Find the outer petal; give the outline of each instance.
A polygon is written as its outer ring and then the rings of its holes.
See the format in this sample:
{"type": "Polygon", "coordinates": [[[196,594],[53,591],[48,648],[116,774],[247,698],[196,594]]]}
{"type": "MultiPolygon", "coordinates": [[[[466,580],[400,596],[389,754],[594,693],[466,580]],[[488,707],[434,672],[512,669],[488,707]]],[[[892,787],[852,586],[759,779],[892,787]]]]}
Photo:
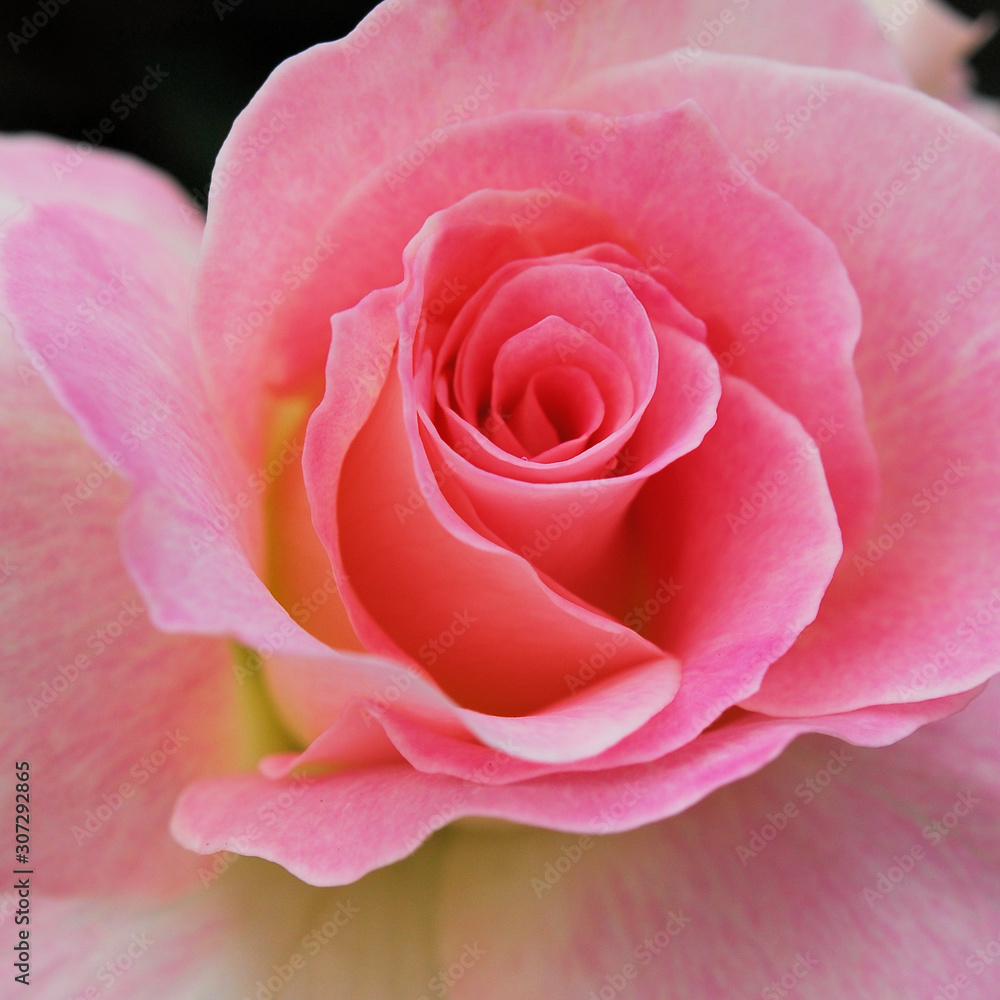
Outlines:
{"type": "MultiPolygon", "coordinates": [[[[312,885],[348,884],[370,870],[407,856],[426,838],[455,819],[467,816],[491,817],[580,833],[602,833],[630,829],[681,812],[716,788],[751,773],[778,756],[794,737],[804,732],[832,732],[864,745],[884,745],[911,733],[917,726],[955,711],[968,702],[968,696],[923,704],[922,715],[898,706],[892,718],[876,708],[838,716],[788,721],[744,714],[672,754],[650,764],[588,773],[562,774],[509,785],[490,785],[415,771],[404,765],[360,768],[321,775],[301,774],[275,782],[253,774],[204,780],[189,787],[177,804],[171,828],[181,844],[202,854],[228,850],[273,860],[312,885]]],[[[501,753],[481,773],[503,767],[508,755],[501,753]]]]}
{"type": "Polygon", "coordinates": [[[109,993],[124,1000],[210,1000],[280,996],[285,1000],[314,1000],[325,996],[346,1000],[394,1000],[408,996],[417,997],[441,966],[430,924],[436,902],[435,878],[440,862],[440,844],[401,865],[375,874],[342,890],[322,890],[305,885],[276,866],[228,855],[200,859],[203,887],[167,908],[120,903],[112,907],[90,899],[59,903],[46,899],[34,899],[32,945],[38,942],[28,994],[41,1000],[94,999],[109,993]]]}
{"type": "MultiPolygon", "coordinates": [[[[207,889],[162,912],[47,904],[37,912],[50,942],[35,983],[43,1000],[58,1000],[111,982],[127,1000],[205,1000],[271,990],[293,1000],[330,995],[347,1000],[381,1000],[438,995],[509,1000],[542,994],[573,1000],[625,983],[611,995],[697,1000],[721,995],[771,998],[769,987],[812,1000],[844,995],[864,1000],[910,1000],[950,985],[972,1000],[992,1000],[1000,986],[998,881],[995,691],[973,707],[889,750],[866,751],[817,737],[801,743],[762,773],[721,791],[681,816],[627,835],[600,838],[501,828],[455,827],[406,860],[340,890],[311,888],[272,866],[228,854],[202,860],[207,889]],[[152,941],[134,960],[127,953],[133,932],[152,941]],[[880,873],[892,888],[869,906],[864,890],[878,888],[880,873]],[[961,817],[954,808],[967,790],[979,800],[961,817]],[[923,830],[935,823],[949,832],[936,841],[923,830]],[[908,875],[896,870],[906,853],[916,861],[908,875]],[[786,817],[780,832],[767,814],[786,817]],[[878,943],[878,963],[865,961],[878,943]]],[[[287,809],[275,802],[266,814],[273,828],[287,809]]]]}
{"type": "Polygon", "coordinates": [[[176,631],[233,635],[258,648],[276,635],[288,651],[315,652],[326,648],[296,627],[268,593],[254,568],[263,563],[261,493],[256,485],[261,470],[243,464],[221,432],[216,409],[201,380],[188,333],[187,305],[198,231],[183,215],[191,209],[175,187],[150,170],[106,154],[94,159],[93,197],[67,202],[58,200],[59,189],[21,187],[25,157],[44,170],[39,160],[51,144],[15,143],[11,184],[35,201],[8,220],[0,253],[3,308],[33,367],[75,418],[90,442],[136,486],[122,521],[124,557],[158,627],[176,631]],[[111,198],[108,191],[134,186],[134,196],[111,198]],[[107,164],[107,177],[96,168],[107,164]]]}
{"type": "Polygon", "coordinates": [[[1000,366],[1000,264],[997,260],[1000,202],[995,181],[1000,165],[1000,141],[949,108],[918,94],[849,74],[706,56],[684,75],[666,59],[592,81],[572,97],[572,104],[611,112],[636,111],[693,96],[734,148],[745,157],[768,141],[774,144],[755,175],[784,197],[834,239],[862,304],[864,325],[856,359],[868,422],[880,462],[884,487],[879,515],[869,535],[846,552],[815,623],[773,669],[750,706],[779,715],[839,711],[866,704],[920,700],[970,688],[994,674],[1000,624],[1000,535],[997,500],[1000,489],[1000,447],[996,385],[1000,366]],[[792,121],[802,108],[802,126],[782,129],[774,110],[787,108],[792,121]]]}
{"type": "Polygon", "coordinates": [[[931,726],[892,749],[865,751],[819,737],[803,741],[755,777],[720,791],[681,816],[620,837],[596,838],[499,831],[455,835],[442,872],[441,946],[445,954],[474,939],[485,954],[452,989],[455,999],[506,1000],[528,995],[570,1000],[594,995],[679,1000],[731,997],[876,1000],[959,997],[992,1000],[1000,989],[1000,819],[994,691],[954,719],[931,726]]]}
{"type": "MultiPolygon", "coordinates": [[[[31,763],[31,864],[42,892],[110,892],[171,891],[191,877],[192,861],[166,835],[166,822],[180,788],[200,775],[233,766],[237,741],[235,693],[228,646],[224,641],[167,636],[157,631],[118,553],[117,530],[129,489],[118,471],[142,428],[132,426],[107,459],[92,449],[46,387],[38,370],[48,368],[48,356],[30,359],[13,343],[6,321],[0,318],[0,597],[4,758],[11,763],[2,783],[11,803],[14,761],[31,763]]],[[[0,183],[9,207],[19,207],[20,198],[73,197],[141,222],[168,242],[198,232],[163,205],[170,186],[155,173],[111,157],[97,158],[61,187],[46,175],[50,160],[65,151],[61,144],[29,138],[0,143],[0,183]]],[[[4,856],[13,859],[13,828],[3,831],[4,856]]]]}
{"type": "Polygon", "coordinates": [[[198,322],[205,357],[236,425],[240,427],[265,383],[289,383],[320,369],[329,335],[328,315],[356,302],[338,274],[349,257],[326,233],[323,223],[356,183],[381,163],[386,163],[389,187],[404,180],[409,164],[437,154],[448,125],[513,109],[552,106],[555,94],[595,70],[648,58],[681,46],[692,46],[695,61],[704,51],[742,52],[790,61],[858,69],[892,81],[903,78],[890,47],[879,36],[874,18],[856,0],[835,0],[807,7],[795,0],[740,0],[731,5],[732,18],[720,22],[718,4],[705,0],[683,0],[576,4],[568,14],[556,4],[497,3],[481,0],[459,6],[445,0],[416,4],[388,2],[377,9],[345,40],[315,47],[280,66],[238,120],[217,161],[197,301],[198,322]],[[235,376],[234,351],[246,361],[235,376]]]}

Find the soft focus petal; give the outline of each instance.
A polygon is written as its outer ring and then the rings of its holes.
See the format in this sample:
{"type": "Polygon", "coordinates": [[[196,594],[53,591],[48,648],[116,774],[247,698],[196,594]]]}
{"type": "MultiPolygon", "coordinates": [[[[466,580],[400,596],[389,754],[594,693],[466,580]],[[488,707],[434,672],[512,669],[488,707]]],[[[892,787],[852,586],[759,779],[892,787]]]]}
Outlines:
{"type": "MultiPolygon", "coordinates": [[[[6,320],[0,318],[0,525],[0,612],[3,618],[2,730],[5,759],[31,763],[32,818],[31,861],[37,872],[37,886],[45,892],[168,892],[190,880],[193,860],[173,844],[165,828],[177,793],[192,778],[234,766],[238,742],[235,687],[225,640],[166,636],[157,630],[119,555],[118,525],[129,491],[120,474],[126,457],[141,450],[157,421],[126,427],[105,456],[91,448],[42,380],[59,340],[38,347],[46,352],[29,358],[13,343],[6,320]]],[[[87,198],[177,244],[198,232],[165,208],[174,191],[162,177],[123,158],[98,157],[63,187],[49,180],[49,161],[62,147],[50,141],[18,139],[0,143],[0,183],[12,197],[6,205],[19,211],[23,199],[87,198]]],[[[101,321],[83,297],[73,314],[83,336],[101,321]]],[[[12,828],[4,834],[4,852],[13,859],[12,828]]],[[[5,790],[14,782],[12,772],[4,776],[5,790]]]]}
{"type": "Polygon", "coordinates": [[[417,997],[440,966],[430,922],[436,905],[435,880],[443,845],[431,845],[412,859],[339,891],[309,887],[276,866],[231,855],[199,859],[202,887],[168,907],[119,903],[112,907],[97,900],[35,900],[32,917],[38,940],[45,943],[34,957],[29,993],[43,1000],[101,997],[108,991],[127,1000],[210,1000],[280,996],[285,1000],[314,1000],[322,996],[349,1000],[396,1000],[404,996],[417,997]]]}
{"type": "Polygon", "coordinates": [[[1000,852],[996,832],[1000,818],[994,690],[957,717],[930,727],[891,749],[861,750],[822,737],[800,742],[764,771],[711,797],[680,816],[620,837],[595,838],[515,831],[463,832],[453,837],[443,870],[443,912],[438,924],[444,954],[476,940],[484,954],[451,991],[456,998],[506,1000],[529,995],[571,1000],[593,994],[667,1000],[738,997],[875,1000],[957,997],[992,1000],[1000,989],[1000,852]]]}
{"type": "Polygon", "coordinates": [[[1000,131],[1000,102],[974,95],[975,74],[965,61],[987,42],[996,29],[996,15],[983,14],[973,22],[942,0],[921,0],[919,4],[906,5],[894,0],[867,0],[878,16],[881,32],[900,54],[903,64],[917,86],[930,95],[946,101],[995,131],[1000,131]]]}
{"type": "MultiPolygon", "coordinates": [[[[227,853],[201,859],[206,890],[158,913],[74,905],[39,911],[51,938],[40,996],[54,1000],[106,983],[95,975],[121,964],[114,987],[130,1000],[149,996],[149,975],[160,974],[155,994],[165,1000],[205,1000],[271,990],[293,1000],[335,995],[346,1000],[383,1000],[434,995],[510,1000],[541,994],[576,1000],[624,978],[614,995],[691,1000],[717,996],[762,996],[770,984],[813,1000],[845,995],[865,1000],[909,1000],[955,981],[971,1000],[992,1000],[998,986],[998,897],[996,738],[989,693],[979,705],[888,750],[865,751],[818,736],[802,742],[760,774],[723,790],[680,816],[626,835],[605,837],[556,834],[515,827],[452,827],[405,860],[341,889],[313,888],[264,863],[227,853]],[[893,866],[918,844],[925,851],[902,880],[893,866]],[[891,890],[870,906],[863,893],[892,874],[891,890]],[[127,950],[134,930],[152,943],[130,962],[127,950]],[[881,942],[878,964],[857,963],[872,941],[881,942]],[[954,807],[968,791],[977,801],[959,817],[954,807]],[[949,832],[935,841],[923,831],[935,823],[949,832]],[[781,831],[768,817],[784,814],[781,831]]],[[[244,849],[260,845],[293,813],[302,795],[274,796],[241,832],[244,849]]],[[[431,821],[448,822],[460,801],[453,799],[431,821]]],[[[608,804],[619,811],[635,788],[608,804]]]]}
{"type": "MultiPolygon", "coordinates": [[[[99,197],[84,205],[45,201],[25,207],[7,222],[2,250],[4,312],[33,365],[83,429],[85,437],[106,456],[118,455],[116,466],[135,485],[122,520],[124,558],[159,628],[182,632],[233,635],[256,647],[277,633],[290,651],[314,651],[324,648],[295,625],[269,595],[256,572],[263,563],[261,491],[255,487],[259,470],[243,465],[220,430],[217,410],[200,379],[187,327],[187,306],[197,231],[189,227],[186,243],[157,223],[105,214],[99,197]]],[[[160,207],[152,215],[178,215],[189,206],[178,192],[154,175],[160,207]]],[[[152,200],[145,169],[128,163],[139,192],[152,200]]],[[[114,164],[109,181],[125,185],[121,165],[114,157],[101,158],[114,164]]]]}

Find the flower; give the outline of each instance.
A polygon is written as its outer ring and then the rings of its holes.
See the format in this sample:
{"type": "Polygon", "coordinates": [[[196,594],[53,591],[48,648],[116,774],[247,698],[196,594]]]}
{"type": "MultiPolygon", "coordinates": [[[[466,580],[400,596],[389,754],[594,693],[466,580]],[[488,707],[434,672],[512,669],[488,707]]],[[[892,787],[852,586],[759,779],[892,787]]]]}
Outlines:
{"type": "Polygon", "coordinates": [[[4,341],[3,455],[18,495],[5,498],[10,760],[44,822],[12,846],[51,901],[37,912],[53,950],[17,952],[54,995],[123,987],[136,996],[529,996],[892,995],[996,988],[997,800],[989,719],[1000,594],[995,581],[997,220],[998,139],[951,108],[909,89],[873,18],[859,3],[736,0],[722,11],[578,2],[546,6],[388,1],[344,41],[314,48],[280,67],[238,121],[217,162],[206,227],[166,179],[124,157],[97,152],[61,179],[46,169],[63,148],[50,140],[12,136],[0,148],[2,308],[14,335],[4,341]],[[872,969],[854,958],[865,940],[913,949],[872,969]],[[543,829],[449,824],[466,816],[514,821],[543,829]]]}

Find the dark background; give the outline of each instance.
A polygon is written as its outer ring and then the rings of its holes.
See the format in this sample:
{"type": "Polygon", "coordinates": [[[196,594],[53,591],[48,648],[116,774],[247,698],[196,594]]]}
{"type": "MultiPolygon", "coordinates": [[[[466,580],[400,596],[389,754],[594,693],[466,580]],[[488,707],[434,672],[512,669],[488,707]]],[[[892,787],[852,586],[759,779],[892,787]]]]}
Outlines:
{"type": "MultiPolygon", "coordinates": [[[[8,32],[22,34],[22,18],[56,5],[59,0],[0,0],[0,131],[36,130],[80,140],[103,119],[111,118],[114,130],[101,137],[101,145],[127,150],[167,170],[203,200],[215,155],[233,120],[279,61],[311,45],[345,35],[374,3],[343,4],[328,0],[64,0],[48,23],[14,52],[8,32]],[[147,65],[162,68],[167,77],[122,120],[110,110],[115,99],[143,81],[147,65]]],[[[981,91],[1000,96],[1000,38],[995,38],[975,60],[981,91]]],[[[970,14],[1000,10],[1000,0],[954,0],[953,5],[970,14]]]]}

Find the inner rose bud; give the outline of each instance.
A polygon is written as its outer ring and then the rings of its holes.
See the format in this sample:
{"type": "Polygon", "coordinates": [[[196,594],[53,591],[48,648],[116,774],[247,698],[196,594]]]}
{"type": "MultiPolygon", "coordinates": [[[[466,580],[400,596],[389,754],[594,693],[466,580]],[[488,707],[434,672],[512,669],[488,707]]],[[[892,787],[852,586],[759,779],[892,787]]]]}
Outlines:
{"type": "Polygon", "coordinates": [[[449,426],[460,419],[475,427],[498,448],[518,458],[547,463],[564,462],[599,444],[601,458],[609,464],[634,430],[656,388],[657,341],[644,310],[621,276],[603,268],[556,260],[536,262],[516,261],[505,267],[465,303],[451,327],[435,364],[435,424],[447,440],[454,441],[449,426]]]}

